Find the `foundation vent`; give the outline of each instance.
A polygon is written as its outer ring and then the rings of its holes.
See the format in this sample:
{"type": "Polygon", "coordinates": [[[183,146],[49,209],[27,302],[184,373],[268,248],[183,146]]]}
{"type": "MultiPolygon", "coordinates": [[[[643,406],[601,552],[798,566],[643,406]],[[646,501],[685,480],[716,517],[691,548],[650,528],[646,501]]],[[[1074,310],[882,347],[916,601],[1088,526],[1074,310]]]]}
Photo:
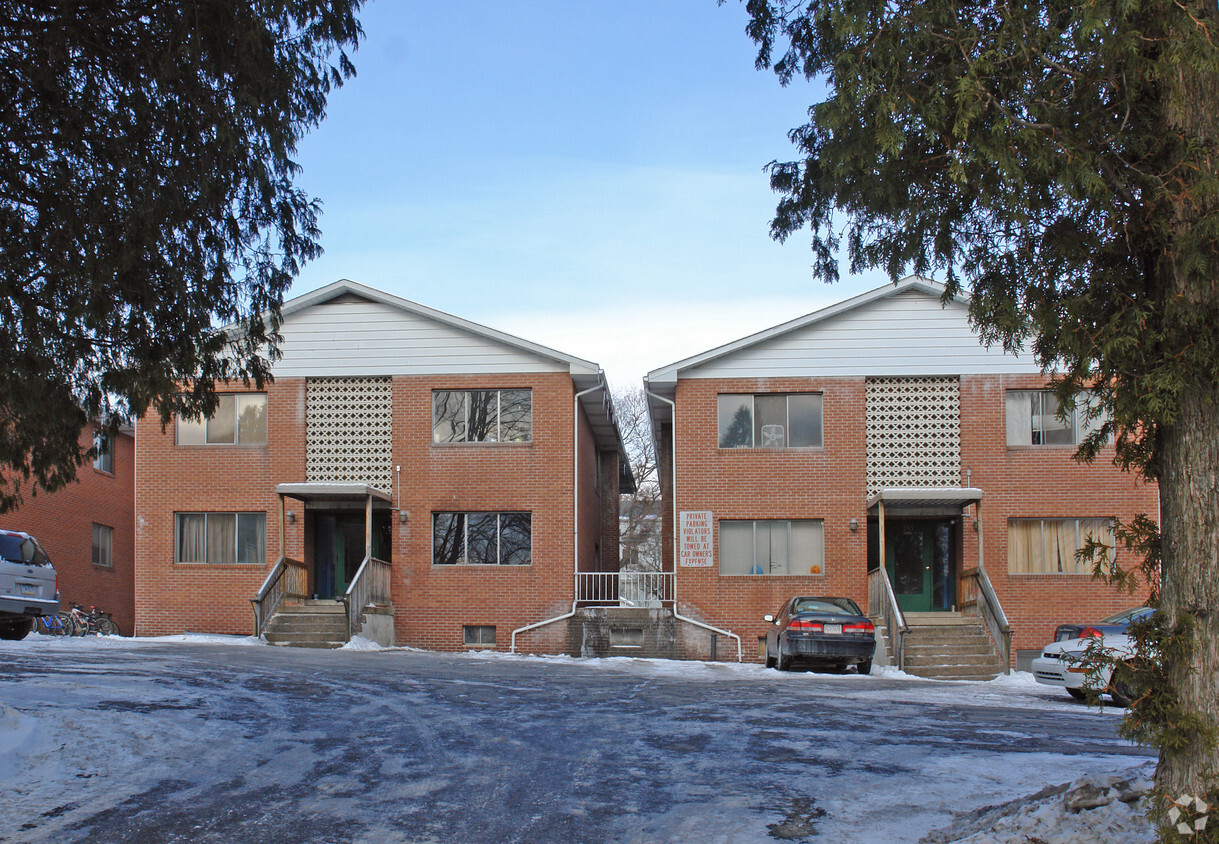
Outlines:
{"type": "Polygon", "coordinates": [[[390,377],[377,378],[316,378],[307,381],[306,482],[361,482],[392,493],[392,387],[390,377]]]}
{"type": "Polygon", "coordinates": [[[959,379],[955,377],[879,377],[866,379],[866,427],[867,491],[870,495],[883,488],[936,487],[955,487],[960,485],[960,396],[959,379]]]}

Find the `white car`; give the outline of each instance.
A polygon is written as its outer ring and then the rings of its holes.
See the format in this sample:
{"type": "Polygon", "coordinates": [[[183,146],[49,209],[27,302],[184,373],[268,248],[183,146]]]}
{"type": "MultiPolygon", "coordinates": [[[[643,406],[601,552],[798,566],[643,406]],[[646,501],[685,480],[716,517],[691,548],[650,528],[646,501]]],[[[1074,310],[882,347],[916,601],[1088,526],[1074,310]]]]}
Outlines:
{"type": "Polygon", "coordinates": [[[1055,641],[1045,646],[1040,657],[1032,661],[1032,670],[1036,681],[1043,684],[1065,688],[1072,697],[1083,700],[1089,690],[1108,694],[1116,705],[1128,706],[1134,694],[1124,682],[1112,680],[1112,665],[1089,667],[1086,663],[1089,648],[1100,649],[1119,659],[1133,655],[1133,641],[1124,633],[1110,633],[1101,635],[1055,641]]]}

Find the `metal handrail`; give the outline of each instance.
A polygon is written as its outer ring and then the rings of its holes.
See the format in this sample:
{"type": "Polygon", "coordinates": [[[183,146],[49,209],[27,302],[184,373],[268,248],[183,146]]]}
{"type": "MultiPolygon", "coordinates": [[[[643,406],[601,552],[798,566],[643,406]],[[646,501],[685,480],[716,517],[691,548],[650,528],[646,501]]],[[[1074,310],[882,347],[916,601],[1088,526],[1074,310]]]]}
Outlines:
{"type": "Polygon", "coordinates": [[[909,631],[909,627],[899,606],[886,569],[882,566],[869,573],[870,586],[869,591],[869,614],[881,617],[890,636],[893,646],[896,667],[900,670],[904,670],[904,638],[909,631]],[[871,588],[871,584],[876,584],[878,588],[871,588]]]}
{"type": "Polygon", "coordinates": [[[971,573],[977,585],[977,591],[982,599],[977,604],[980,615],[986,624],[994,642],[1002,651],[1000,655],[1003,662],[1004,674],[1010,674],[1011,666],[1011,644],[1013,632],[984,568],[980,567],[971,573]]]}
{"type": "Polygon", "coordinates": [[[367,554],[361,563],[341,599],[344,605],[349,640],[356,633],[355,629],[365,607],[370,605],[377,606],[390,604],[390,580],[391,564],[367,554]]]}
{"type": "Polygon", "coordinates": [[[285,556],[281,556],[268,574],[255,596],[250,599],[255,617],[255,637],[260,637],[271,617],[286,597],[306,598],[307,594],[308,569],[303,563],[285,556]],[[288,575],[286,584],[284,575],[288,575]]]}

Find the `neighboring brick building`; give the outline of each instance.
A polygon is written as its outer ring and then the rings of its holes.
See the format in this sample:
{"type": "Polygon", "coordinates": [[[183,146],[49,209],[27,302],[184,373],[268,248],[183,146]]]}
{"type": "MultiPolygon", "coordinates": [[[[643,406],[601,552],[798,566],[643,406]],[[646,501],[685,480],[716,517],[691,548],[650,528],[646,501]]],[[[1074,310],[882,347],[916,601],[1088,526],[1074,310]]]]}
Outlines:
{"type": "MultiPolygon", "coordinates": [[[[74,602],[108,611],[123,635],[131,635],[134,621],[134,582],[135,530],[134,507],[135,449],[132,429],[124,429],[108,443],[108,447],[97,457],[77,468],[77,481],[53,493],[24,491],[24,501],[17,510],[0,516],[0,528],[25,531],[38,538],[55,567],[63,609],[74,602]]],[[[81,448],[92,448],[99,428],[90,425],[81,431],[81,448]]]]}
{"type": "MultiPolygon", "coordinates": [[[[1082,411],[1066,426],[1054,419],[1055,404],[1031,355],[1014,356],[983,347],[968,325],[966,299],[940,306],[941,285],[913,277],[652,372],[646,378],[665,499],[665,569],[676,572],[676,607],[680,614],[741,638],[747,658],[758,658],[758,639],[768,627],[761,617],[795,594],[843,595],[876,613],[884,598],[879,566],[881,518],[885,519],[887,577],[905,614],[974,611],[979,558],[1013,630],[1012,649],[1024,659],[1051,638],[1058,622],[1096,619],[1140,602],[1077,571],[1073,553],[1087,534],[1110,538],[1110,519],[1157,514],[1157,490],[1112,465],[1112,446],[1089,466],[1072,459],[1087,422],[1082,411]],[[692,542],[674,566],[674,516],[689,523],[692,542]]],[[[687,656],[707,655],[707,630],[686,625],[680,637],[687,656]]],[[[1118,551],[1118,564],[1133,565],[1132,552],[1118,551]]]]}
{"type": "MultiPolygon", "coordinates": [[[[136,630],[141,636],[192,630],[247,634],[255,623],[251,603],[281,554],[297,562],[305,593],[326,600],[344,593],[364,556],[366,535],[371,537],[372,556],[386,560],[395,642],[438,650],[484,647],[509,648],[514,630],[571,613],[577,572],[616,568],[618,489],[631,483],[605,377],[596,365],[346,280],[284,304],[282,353],[266,389],[224,388],[221,409],[205,424],[179,422],[162,432],[156,419],[138,423],[136,630]]],[[[567,625],[555,623],[520,633],[517,648],[548,652],[569,651],[567,625]]]]}

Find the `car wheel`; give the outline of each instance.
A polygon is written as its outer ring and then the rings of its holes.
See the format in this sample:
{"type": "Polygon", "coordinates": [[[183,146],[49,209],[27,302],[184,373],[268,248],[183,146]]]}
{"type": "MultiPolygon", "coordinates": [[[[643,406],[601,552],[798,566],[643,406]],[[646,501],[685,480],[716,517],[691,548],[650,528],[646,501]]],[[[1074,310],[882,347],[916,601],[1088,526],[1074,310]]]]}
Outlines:
{"type": "Polygon", "coordinates": [[[1115,669],[1115,675],[1112,680],[1108,691],[1113,703],[1118,706],[1125,707],[1129,707],[1132,701],[1136,696],[1135,691],[1125,679],[1118,676],[1118,672],[1115,669]]]}
{"type": "Polygon", "coordinates": [[[774,668],[776,665],[776,659],[770,655],[769,649],[767,649],[765,656],[765,668],[774,668]]]}
{"type": "Polygon", "coordinates": [[[857,663],[857,670],[860,675],[865,675],[870,674],[874,660],[869,659],[861,662],[857,663]]]}
{"type": "Polygon", "coordinates": [[[33,628],[34,620],[30,618],[25,618],[12,622],[0,624],[0,639],[7,640],[20,640],[25,638],[33,628]]]}
{"type": "Polygon", "coordinates": [[[780,671],[789,671],[791,668],[792,661],[790,656],[783,654],[781,650],[777,658],[777,669],[780,671]]]}
{"type": "Polygon", "coordinates": [[[1067,688],[1066,690],[1070,696],[1076,700],[1085,700],[1087,696],[1085,691],[1083,689],[1067,688]]]}

